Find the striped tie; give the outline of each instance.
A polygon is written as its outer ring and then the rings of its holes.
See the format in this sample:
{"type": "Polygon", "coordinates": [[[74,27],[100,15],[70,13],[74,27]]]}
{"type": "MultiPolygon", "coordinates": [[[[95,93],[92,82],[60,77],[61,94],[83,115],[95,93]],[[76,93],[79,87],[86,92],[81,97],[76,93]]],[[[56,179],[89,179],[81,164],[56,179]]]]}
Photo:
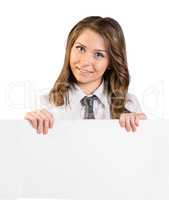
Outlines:
{"type": "Polygon", "coordinates": [[[80,103],[81,101],[81,105],[85,107],[85,110],[84,119],[95,119],[93,108],[93,104],[94,100],[97,100],[98,99],[96,95],[94,95],[90,97],[85,96],[83,99],[81,99],[80,103]]]}

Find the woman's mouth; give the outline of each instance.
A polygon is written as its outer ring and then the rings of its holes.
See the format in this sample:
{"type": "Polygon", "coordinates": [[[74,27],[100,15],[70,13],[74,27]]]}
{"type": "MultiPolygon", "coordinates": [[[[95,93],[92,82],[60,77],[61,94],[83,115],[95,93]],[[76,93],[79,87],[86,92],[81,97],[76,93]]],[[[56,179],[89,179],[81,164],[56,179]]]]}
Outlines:
{"type": "Polygon", "coordinates": [[[87,74],[85,73],[89,74],[87,73],[94,73],[91,71],[86,70],[79,68],[77,69],[82,73],[87,74]]]}

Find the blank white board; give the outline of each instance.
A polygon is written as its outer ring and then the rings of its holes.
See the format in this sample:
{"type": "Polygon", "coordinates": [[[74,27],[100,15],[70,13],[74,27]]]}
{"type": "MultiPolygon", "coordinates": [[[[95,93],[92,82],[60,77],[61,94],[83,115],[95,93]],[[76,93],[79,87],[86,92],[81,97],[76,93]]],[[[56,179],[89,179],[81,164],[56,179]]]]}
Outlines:
{"type": "Polygon", "coordinates": [[[138,129],[136,133],[128,133],[123,129],[121,129],[117,120],[68,120],[55,122],[54,128],[50,130],[47,135],[40,135],[31,127],[27,121],[21,120],[0,120],[0,199],[39,198],[45,198],[69,200],[144,200],[169,200],[169,129],[168,127],[169,121],[165,120],[153,120],[141,121],[138,129]]]}

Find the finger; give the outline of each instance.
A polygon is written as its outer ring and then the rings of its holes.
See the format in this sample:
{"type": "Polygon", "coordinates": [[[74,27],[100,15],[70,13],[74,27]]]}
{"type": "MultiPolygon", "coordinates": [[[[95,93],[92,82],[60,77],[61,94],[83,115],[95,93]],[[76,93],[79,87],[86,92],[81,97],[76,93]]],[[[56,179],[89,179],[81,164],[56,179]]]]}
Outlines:
{"type": "Polygon", "coordinates": [[[130,118],[128,114],[125,114],[125,127],[127,131],[128,132],[129,132],[131,127],[130,126],[130,118]]]}
{"type": "Polygon", "coordinates": [[[32,114],[37,118],[38,122],[37,129],[37,133],[42,133],[43,131],[43,125],[44,127],[43,123],[44,119],[44,116],[38,113],[40,112],[36,111],[36,112],[32,114]]]}
{"type": "Polygon", "coordinates": [[[54,118],[52,114],[45,109],[40,110],[41,112],[42,113],[48,117],[49,119],[49,128],[53,128],[54,122],[54,118]]]}
{"type": "Polygon", "coordinates": [[[42,122],[40,122],[40,128],[42,133],[47,134],[49,126],[49,120],[46,115],[42,112],[40,111],[42,110],[38,110],[37,112],[36,110],[37,115],[42,119],[42,122]]]}
{"type": "Polygon", "coordinates": [[[45,116],[47,115],[43,113],[42,110],[37,110],[37,112],[36,112],[43,120],[42,124],[39,126],[42,126],[41,129],[42,127],[42,131],[40,131],[44,134],[47,134],[49,126],[49,120],[47,116],[45,116]]]}
{"type": "Polygon", "coordinates": [[[139,116],[137,114],[135,117],[135,122],[136,126],[139,126],[139,116]]]}
{"type": "Polygon", "coordinates": [[[37,129],[37,119],[31,114],[33,113],[27,113],[25,117],[23,118],[29,121],[33,128],[37,129]]]}
{"type": "Polygon", "coordinates": [[[133,133],[134,132],[136,131],[135,118],[134,114],[131,113],[130,118],[130,125],[132,129],[133,133]]]}
{"type": "Polygon", "coordinates": [[[46,118],[43,122],[43,133],[46,134],[48,133],[49,124],[49,120],[47,119],[46,118]]]}
{"type": "Polygon", "coordinates": [[[31,113],[37,121],[37,127],[36,130],[37,128],[37,133],[42,133],[43,129],[43,116],[39,115],[38,112],[39,111],[36,111],[31,113]]]}
{"type": "MultiPolygon", "coordinates": [[[[37,112],[43,119],[43,133],[46,134],[48,133],[48,130],[50,125],[50,121],[51,115],[49,119],[48,115],[49,117],[49,112],[47,117],[46,113],[43,112],[45,111],[39,110],[37,112]]],[[[48,112],[47,110],[46,112],[48,112]]]]}
{"type": "Polygon", "coordinates": [[[125,114],[122,113],[120,116],[119,122],[121,127],[124,128],[125,126],[125,114]]]}

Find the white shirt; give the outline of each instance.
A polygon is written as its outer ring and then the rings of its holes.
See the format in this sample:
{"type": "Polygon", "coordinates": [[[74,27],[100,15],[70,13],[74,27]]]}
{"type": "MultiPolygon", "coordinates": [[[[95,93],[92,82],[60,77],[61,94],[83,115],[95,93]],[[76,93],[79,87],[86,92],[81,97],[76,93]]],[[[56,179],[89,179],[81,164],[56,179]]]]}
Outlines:
{"type": "MultiPolygon", "coordinates": [[[[86,94],[82,91],[78,85],[77,86],[76,84],[75,89],[69,90],[69,98],[70,106],[64,106],[66,105],[60,106],[53,106],[49,103],[48,99],[48,95],[44,95],[40,97],[41,102],[42,106],[46,108],[48,111],[52,113],[55,119],[63,120],[67,119],[72,120],[83,119],[85,110],[84,111],[84,106],[81,105],[80,101],[86,94]]],[[[110,106],[108,97],[103,92],[104,87],[103,82],[102,83],[92,94],[87,96],[97,95],[95,96],[97,96],[99,100],[98,101],[94,101],[93,108],[95,119],[111,119],[110,106]]],[[[140,105],[137,99],[134,95],[128,93],[127,96],[127,100],[125,106],[125,108],[131,112],[142,112],[141,109],[140,105]]]]}

